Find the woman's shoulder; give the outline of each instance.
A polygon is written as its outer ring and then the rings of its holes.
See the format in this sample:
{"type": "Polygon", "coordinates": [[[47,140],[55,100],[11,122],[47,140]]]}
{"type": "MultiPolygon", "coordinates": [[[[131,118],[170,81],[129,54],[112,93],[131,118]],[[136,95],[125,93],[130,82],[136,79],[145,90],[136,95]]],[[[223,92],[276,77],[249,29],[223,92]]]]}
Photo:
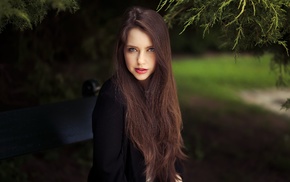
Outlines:
{"type": "Polygon", "coordinates": [[[103,97],[103,96],[117,99],[118,100],[123,100],[120,98],[122,98],[119,90],[113,77],[108,79],[103,83],[103,84],[101,88],[99,93],[99,97],[103,97]]]}
{"type": "Polygon", "coordinates": [[[103,92],[110,92],[116,89],[117,89],[116,85],[113,80],[113,78],[110,78],[106,80],[103,84],[101,88],[100,93],[103,92]]]}

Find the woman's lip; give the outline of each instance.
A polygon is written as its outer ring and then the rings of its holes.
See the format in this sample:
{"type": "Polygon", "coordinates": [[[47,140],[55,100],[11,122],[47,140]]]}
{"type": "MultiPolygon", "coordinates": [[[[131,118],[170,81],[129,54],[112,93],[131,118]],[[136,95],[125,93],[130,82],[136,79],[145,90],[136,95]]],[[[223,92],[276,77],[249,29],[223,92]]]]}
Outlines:
{"type": "Polygon", "coordinates": [[[135,71],[139,74],[145,74],[148,70],[149,69],[139,68],[135,68],[135,71]]]}

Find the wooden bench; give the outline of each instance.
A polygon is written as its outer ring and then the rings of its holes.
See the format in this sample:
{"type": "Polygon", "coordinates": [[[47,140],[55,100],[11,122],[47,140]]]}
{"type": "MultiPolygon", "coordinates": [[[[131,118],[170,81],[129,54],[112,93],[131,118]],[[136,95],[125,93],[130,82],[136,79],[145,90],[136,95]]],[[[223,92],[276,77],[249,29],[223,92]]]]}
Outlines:
{"type": "Polygon", "coordinates": [[[32,153],[58,147],[65,145],[92,139],[91,118],[92,112],[97,98],[96,94],[100,87],[95,80],[89,80],[83,83],[83,94],[84,98],[62,102],[43,105],[35,107],[26,108],[10,111],[0,112],[0,159],[5,159],[25,154],[32,153]]]}

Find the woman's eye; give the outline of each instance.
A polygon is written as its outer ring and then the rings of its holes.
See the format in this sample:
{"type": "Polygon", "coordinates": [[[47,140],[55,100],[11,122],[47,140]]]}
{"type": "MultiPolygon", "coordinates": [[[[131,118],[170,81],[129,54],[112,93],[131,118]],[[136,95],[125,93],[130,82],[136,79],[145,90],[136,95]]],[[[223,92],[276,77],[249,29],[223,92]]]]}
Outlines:
{"type": "Polygon", "coordinates": [[[138,51],[134,48],[128,48],[129,53],[130,52],[133,52],[138,51]]]}
{"type": "Polygon", "coordinates": [[[154,52],[156,50],[153,48],[149,48],[148,51],[150,52],[154,52]]]}

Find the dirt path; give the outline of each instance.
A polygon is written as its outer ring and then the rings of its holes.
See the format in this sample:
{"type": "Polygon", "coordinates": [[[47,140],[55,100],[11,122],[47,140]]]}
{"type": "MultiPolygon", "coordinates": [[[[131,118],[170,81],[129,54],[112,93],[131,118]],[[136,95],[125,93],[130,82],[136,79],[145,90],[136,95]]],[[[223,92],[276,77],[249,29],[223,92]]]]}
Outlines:
{"type": "Polygon", "coordinates": [[[290,110],[286,110],[281,108],[282,104],[288,99],[286,98],[290,98],[290,89],[283,89],[271,88],[273,89],[261,90],[253,90],[241,91],[240,96],[248,103],[258,105],[269,110],[282,115],[290,117],[290,110]]]}

